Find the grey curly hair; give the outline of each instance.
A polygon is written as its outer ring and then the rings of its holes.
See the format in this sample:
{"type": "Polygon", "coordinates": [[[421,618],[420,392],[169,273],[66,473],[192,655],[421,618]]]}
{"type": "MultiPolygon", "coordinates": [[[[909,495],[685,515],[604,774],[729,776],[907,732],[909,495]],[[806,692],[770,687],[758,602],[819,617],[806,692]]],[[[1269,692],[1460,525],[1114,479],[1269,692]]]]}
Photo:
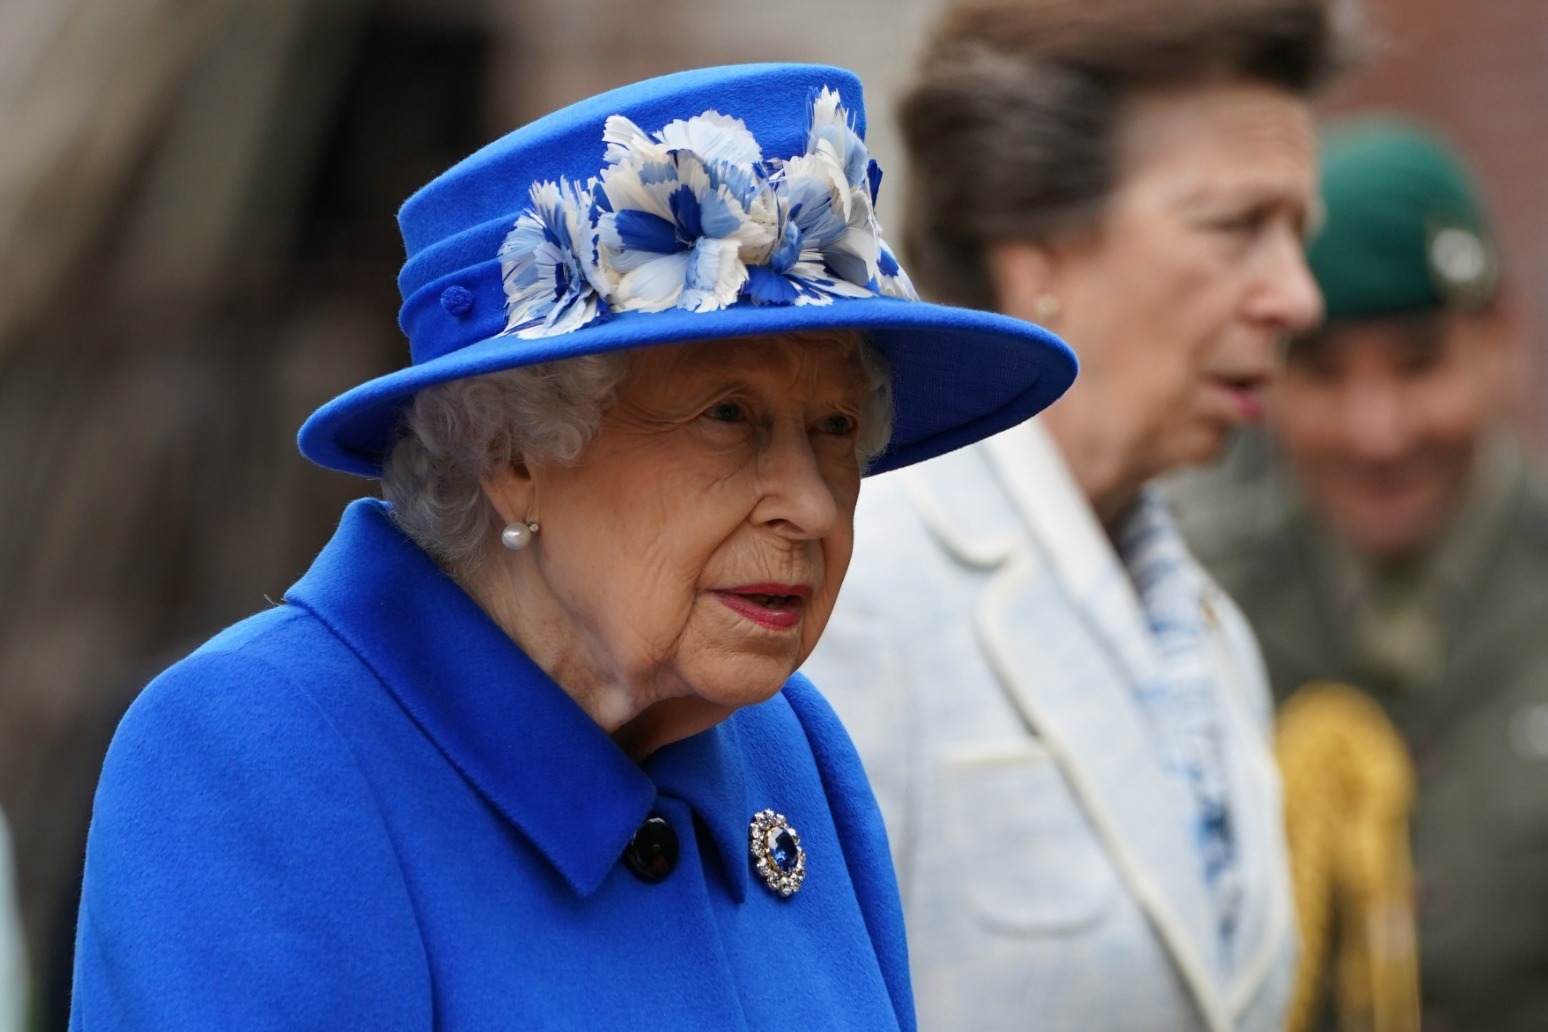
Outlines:
{"type": "MultiPolygon", "coordinates": [[[[478,569],[491,539],[496,515],[482,492],[481,482],[487,474],[522,458],[569,463],[575,461],[600,428],[629,369],[630,352],[617,352],[548,362],[442,384],[421,390],[406,411],[402,429],[384,461],[381,488],[399,527],[453,574],[465,577],[478,569]]],[[[885,359],[861,334],[854,334],[868,387],[855,456],[862,471],[886,448],[892,434],[893,410],[890,370],[885,359]]],[[[799,338],[833,342],[852,338],[849,334],[800,334],[799,338]]]]}

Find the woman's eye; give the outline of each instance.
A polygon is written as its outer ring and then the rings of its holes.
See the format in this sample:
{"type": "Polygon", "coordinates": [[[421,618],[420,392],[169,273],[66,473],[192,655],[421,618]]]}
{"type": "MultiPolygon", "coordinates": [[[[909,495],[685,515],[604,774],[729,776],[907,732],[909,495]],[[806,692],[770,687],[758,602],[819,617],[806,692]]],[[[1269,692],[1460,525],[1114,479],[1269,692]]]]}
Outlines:
{"type": "Polygon", "coordinates": [[[746,421],[746,409],[740,402],[732,401],[721,401],[710,407],[705,413],[707,417],[715,421],[732,423],[746,421]]]}
{"type": "Polygon", "coordinates": [[[854,417],[844,414],[834,414],[819,422],[818,428],[822,433],[840,436],[853,436],[858,430],[858,422],[854,417]]]}

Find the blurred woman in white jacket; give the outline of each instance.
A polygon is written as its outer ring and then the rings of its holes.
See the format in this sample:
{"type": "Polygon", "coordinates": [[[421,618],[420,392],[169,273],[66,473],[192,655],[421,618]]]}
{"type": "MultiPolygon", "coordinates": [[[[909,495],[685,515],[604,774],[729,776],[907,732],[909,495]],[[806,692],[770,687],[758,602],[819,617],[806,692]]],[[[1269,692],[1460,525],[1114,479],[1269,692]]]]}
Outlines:
{"type": "Polygon", "coordinates": [[[1082,0],[959,7],[939,28],[900,115],[911,159],[910,264],[922,288],[940,298],[1048,324],[1070,342],[1083,367],[1072,390],[1036,420],[950,456],[876,479],[857,511],[855,558],[825,639],[804,669],[826,688],[859,747],[885,813],[900,876],[922,1029],[1166,1032],[1280,1029],[1289,996],[1295,946],[1277,778],[1268,744],[1269,698],[1256,646],[1238,612],[1190,557],[1148,481],[1173,467],[1210,458],[1233,428],[1257,418],[1280,340],[1317,322],[1322,306],[1302,253],[1318,185],[1310,95],[1334,70],[1342,44],[1330,4],[1320,1],[1082,0]]]}

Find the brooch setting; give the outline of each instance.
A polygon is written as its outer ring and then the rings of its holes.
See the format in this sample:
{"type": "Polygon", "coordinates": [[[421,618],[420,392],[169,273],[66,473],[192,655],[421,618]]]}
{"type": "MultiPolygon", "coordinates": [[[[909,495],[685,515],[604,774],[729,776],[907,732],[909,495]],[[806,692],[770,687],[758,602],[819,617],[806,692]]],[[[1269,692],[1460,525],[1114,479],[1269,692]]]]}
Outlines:
{"type": "Polygon", "coordinates": [[[791,897],[801,886],[806,876],[806,857],[798,834],[783,815],[766,808],[753,816],[750,826],[750,850],[755,868],[769,889],[783,898],[791,897]]]}

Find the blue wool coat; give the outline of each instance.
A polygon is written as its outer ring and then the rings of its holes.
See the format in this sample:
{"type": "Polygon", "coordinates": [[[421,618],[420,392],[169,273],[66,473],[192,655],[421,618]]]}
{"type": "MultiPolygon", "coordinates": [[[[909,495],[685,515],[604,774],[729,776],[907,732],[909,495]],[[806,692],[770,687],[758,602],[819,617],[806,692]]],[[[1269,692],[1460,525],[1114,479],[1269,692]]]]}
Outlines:
{"type": "Polygon", "coordinates": [[[845,731],[809,683],[796,676],[779,695],[636,765],[387,519],[381,503],[355,502],[314,566],[278,606],[228,629],[150,684],[125,717],[105,763],[90,831],[77,945],[73,1029],[496,1029],[705,1028],[911,1029],[914,1023],[897,890],[877,807],[845,731]],[[765,807],[787,815],[807,853],[807,881],[791,899],[777,898],[750,868],[748,821],[765,807]],[[648,814],[663,816],[678,834],[682,857],[666,881],[646,885],[619,858],[648,814]]]}

